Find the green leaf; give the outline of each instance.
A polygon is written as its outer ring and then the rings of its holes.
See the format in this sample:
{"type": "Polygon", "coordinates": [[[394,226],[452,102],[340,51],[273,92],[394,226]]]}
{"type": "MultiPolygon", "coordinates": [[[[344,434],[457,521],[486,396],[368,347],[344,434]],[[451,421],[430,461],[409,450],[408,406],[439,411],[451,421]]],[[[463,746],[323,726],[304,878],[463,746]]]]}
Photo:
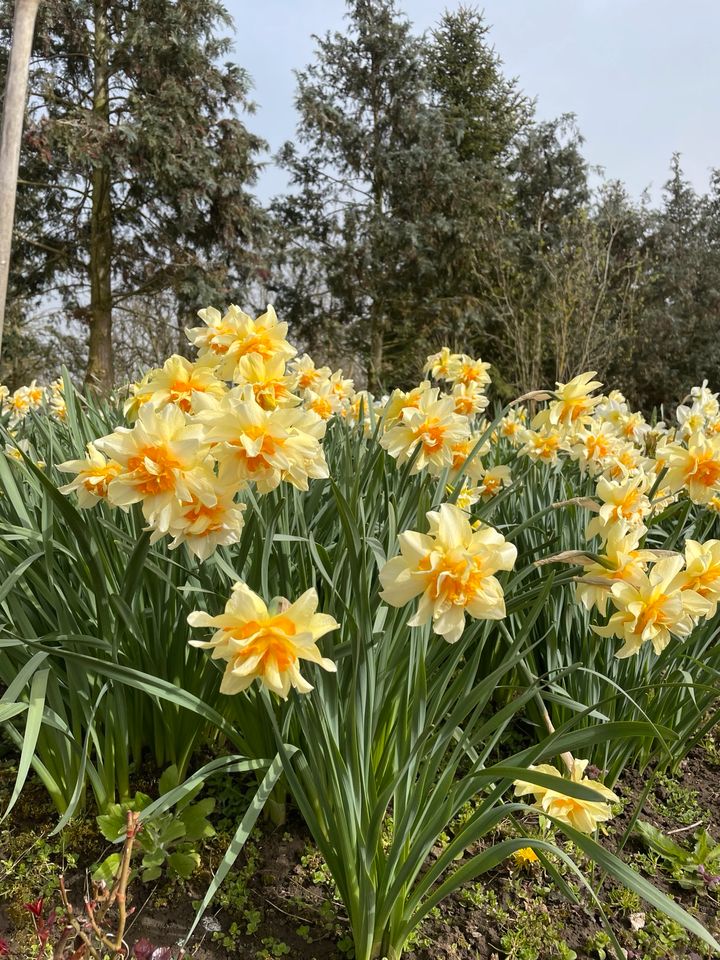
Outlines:
{"type": "Polygon", "coordinates": [[[183,941],[183,946],[187,945],[211,901],[237,858],[249,836],[259,816],[283,771],[282,759],[278,755],[272,762],[238,827],[236,832],[199,906],[192,924],[183,941]]]}
{"type": "Polygon", "coordinates": [[[122,857],[120,853],[113,853],[103,860],[93,873],[92,877],[95,882],[103,882],[109,886],[111,886],[119,869],[122,857]]]}
{"type": "Polygon", "coordinates": [[[32,680],[27,716],[21,751],[15,783],[8,805],[0,821],[4,821],[12,810],[20,795],[33,761],[35,750],[43,720],[46,693],[50,671],[48,667],[35,673],[32,680]]]}
{"type": "Polygon", "coordinates": [[[665,857],[674,860],[682,861],[688,859],[689,853],[668,837],[652,824],[638,820],[636,824],[636,830],[648,847],[665,857]]]}
{"type": "Polygon", "coordinates": [[[177,765],[173,764],[164,771],[161,776],[158,785],[158,791],[160,796],[164,795],[177,786],[179,781],[177,765]]]}
{"type": "Polygon", "coordinates": [[[117,842],[124,837],[126,833],[127,821],[126,813],[128,808],[124,805],[116,804],[112,804],[107,809],[106,813],[97,817],[96,821],[103,836],[110,842],[117,842]]]}
{"type": "Polygon", "coordinates": [[[200,855],[196,852],[188,853],[174,852],[168,856],[168,866],[179,876],[184,879],[188,879],[192,874],[200,865],[200,855]]]}

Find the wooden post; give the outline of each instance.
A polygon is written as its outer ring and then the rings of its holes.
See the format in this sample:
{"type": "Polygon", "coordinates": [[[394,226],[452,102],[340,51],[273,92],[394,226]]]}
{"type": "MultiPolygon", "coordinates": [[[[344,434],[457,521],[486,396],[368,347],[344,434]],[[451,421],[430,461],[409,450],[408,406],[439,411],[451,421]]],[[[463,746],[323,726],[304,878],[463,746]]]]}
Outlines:
{"type": "Polygon", "coordinates": [[[16,0],[13,27],[12,43],[9,57],[0,133],[0,356],[2,349],[2,339],[8,284],[20,153],[26,103],[30,60],[36,19],[40,0],[16,0]]]}

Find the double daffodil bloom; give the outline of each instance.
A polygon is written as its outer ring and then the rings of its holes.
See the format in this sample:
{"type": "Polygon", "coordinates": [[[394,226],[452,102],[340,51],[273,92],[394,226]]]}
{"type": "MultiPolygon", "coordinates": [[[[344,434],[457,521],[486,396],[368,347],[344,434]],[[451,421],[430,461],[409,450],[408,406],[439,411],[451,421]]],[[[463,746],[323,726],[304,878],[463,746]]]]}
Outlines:
{"type": "Polygon", "coordinates": [[[211,641],[190,640],[191,645],[212,651],[212,658],[225,660],[227,664],[220,689],[224,694],[234,694],[245,690],[257,679],[270,690],[285,700],[292,686],[300,693],[308,693],[314,688],[300,673],[300,661],[305,660],[316,664],[326,671],[335,672],[336,667],[332,660],[323,657],[316,643],[325,634],[338,629],[339,625],[331,615],[317,613],[318,598],[315,589],[308,590],[293,603],[278,597],[269,606],[243,582],[239,581],[234,586],[223,613],[214,617],[200,610],[188,615],[188,623],[193,627],[212,627],[217,629],[211,641]]]}
{"type": "Polygon", "coordinates": [[[296,350],[287,340],[287,324],[279,322],[272,306],[268,306],[266,313],[254,320],[235,305],[231,305],[224,316],[212,306],[199,311],[198,315],[205,325],[186,330],[187,337],[198,349],[198,356],[201,360],[209,356],[217,360],[217,376],[224,380],[232,380],[238,363],[242,357],[256,356],[262,360],[282,359],[288,360],[295,356],[296,350]]]}
{"type": "Polygon", "coordinates": [[[486,525],[471,526],[466,514],[457,506],[445,503],[437,510],[426,514],[431,528],[427,534],[407,530],[399,536],[401,555],[388,561],[381,570],[382,597],[390,606],[401,607],[419,595],[420,601],[417,612],[407,623],[411,626],[420,626],[431,621],[433,630],[451,643],[458,641],[464,629],[466,612],[474,619],[502,619],[505,615],[504,591],[493,573],[514,568],[517,552],[515,546],[507,542],[500,533],[486,525]]]}
{"type": "Polygon", "coordinates": [[[686,448],[680,444],[672,444],[667,447],[667,458],[668,470],[665,481],[670,490],[678,491],[684,488],[692,501],[699,504],[707,504],[716,494],[720,493],[720,436],[716,435],[708,437],[698,432],[689,437],[686,448]]]}
{"type": "Polygon", "coordinates": [[[533,794],[535,799],[534,805],[539,811],[573,827],[583,833],[593,833],[599,823],[609,820],[613,816],[610,804],[619,800],[615,793],[601,783],[585,777],[584,772],[590,761],[575,759],[570,777],[571,782],[585,785],[598,794],[597,801],[583,800],[567,796],[563,791],[563,783],[567,781],[556,768],[549,764],[532,765],[528,768],[558,778],[558,787],[547,787],[520,780],[514,782],[516,796],[520,797],[533,794]]]}
{"type": "Polygon", "coordinates": [[[392,457],[403,463],[416,456],[411,472],[417,473],[426,468],[434,475],[440,474],[444,468],[451,466],[453,458],[453,446],[465,440],[470,434],[467,418],[456,413],[453,397],[438,398],[438,388],[432,388],[421,395],[416,406],[402,408],[399,419],[385,432],[380,442],[392,457]]]}
{"type": "Polygon", "coordinates": [[[685,589],[687,576],[683,571],[684,559],[680,554],[660,559],[648,573],[636,577],[631,581],[615,583],[611,589],[611,599],[616,611],[605,626],[593,626],[593,630],[601,637],[617,637],[625,642],[616,653],[617,658],[625,658],[638,653],[645,642],[650,642],[657,655],[669,644],[672,635],[682,638],[689,636],[700,617],[706,616],[711,609],[711,603],[692,589],[685,589]]]}

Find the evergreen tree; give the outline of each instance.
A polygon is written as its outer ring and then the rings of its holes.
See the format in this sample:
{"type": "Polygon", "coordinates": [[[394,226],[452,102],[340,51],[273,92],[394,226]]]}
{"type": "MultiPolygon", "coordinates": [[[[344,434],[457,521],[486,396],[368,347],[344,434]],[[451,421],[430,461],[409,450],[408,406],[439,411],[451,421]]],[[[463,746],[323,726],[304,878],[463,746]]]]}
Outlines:
{"type": "Polygon", "coordinates": [[[385,374],[385,340],[394,318],[390,290],[396,267],[392,250],[392,196],[397,159],[417,142],[418,120],[423,107],[424,88],[420,44],[392,0],[352,0],[348,5],[348,31],[317,38],[316,61],[298,75],[299,146],[285,144],[280,160],[290,172],[292,192],[277,203],[276,212],[286,238],[280,253],[281,280],[276,283],[283,312],[314,347],[321,340],[341,340],[342,350],[362,356],[369,384],[376,390],[385,374]]]}
{"type": "Polygon", "coordinates": [[[349,4],[349,31],[319,39],[316,61],[298,76],[299,146],[286,145],[281,158],[292,176],[292,192],[277,203],[276,210],[284,239],[280,253],[279,303],[313,347],[325,339],[362,358],[372,389],[414,377],[423,352],[443,339],[462,340],[477,317],[482,228],[494,218],[498,175],[510,145],[526,115],[527,104],[501,75],[500,63],[488,46],[483,19],[467,10],[447,15],[433,36],[418,39],[392,0],[355,0],[349,4]]]}
{"type": "Polygon", "coordinates": [[[646,309],[637,337],[633,369],[636,397],[648,410],[663,404],[670,407],[682,401],[693,385],[707,378],[713,390],[720,389],[720,349],[718,345],[718,317],[720,313],[720,171],[713,171],[709,194],[698,194],[683,174],[679,154],[672,158],[670,178],[665,185],[663,206],[649,217],[646,240],[648,267],[644,278],[646,309]]]}
{"type": "MultiPolygon", "coordinates": [[[[82,320],[89,328],[87,380],[106,389],[113,381],[112,319],[130,303],[145,302],[150,323],[154,297],[171,293],[182,315],[216,296],[226,299],[245,285],[257,264],[256,237],[263,218],[247,188],[255,181],[261,140],[247,131],[238,113],[248,108],[249,77],[236,65],[221,62],[229,53],[231,42],[218,33],[231,22],[222,5],[212,0],[48,0],[41,9],[35,41],[16,233],[35,269],[28,284],[21,277],[14,282],[16,294],[29,293],[40,276],[47,292],[53,284],[62,301],[64,317],[82,320]]],[[[1,22],[3,43],[6,47],[7,22],[1,22]]]]}
{"type": "Polygon", "coordinates": [[[532,116],[532,104],[519,89],[516,80],[505,77],[501,60],[490,43],[489,27],[481,13],[472,7],[460,6],[456,11],[445,11],[437,28],[431,31],[425,57],[433,101],[442,109],[447,129],[455,140],[457,151],[463,160],[482,161],[487,164],[508,158],[519,132],[525,128],[532,116]]]}

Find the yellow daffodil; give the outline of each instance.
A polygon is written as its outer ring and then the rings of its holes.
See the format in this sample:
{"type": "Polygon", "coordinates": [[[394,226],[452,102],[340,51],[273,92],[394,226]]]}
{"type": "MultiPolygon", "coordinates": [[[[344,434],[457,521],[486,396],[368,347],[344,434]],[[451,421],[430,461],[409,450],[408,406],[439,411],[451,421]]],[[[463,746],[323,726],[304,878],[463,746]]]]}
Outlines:
{"type": "Polygon", "coordinates": [[[714,616],[720,599],[720,540],[712,539],[702,543],[688,538],[685,542],[685,575],[683,580],[682,589],[691,591],[697,594],[709,603],[710,607],[705,616],[710,617],[714,616]]]}
{"type": "Polygon", "coordinates": [[[611,530],[603,553],[598,561],[583,564],[584,568],[584,577],[577,583],[576,594],[579,601],[589,610],[596,606],[601,615],[605,616],[611,588],[615,582],[634,582],[642,579],[649,563],[657,558],[654,551],[639,549],[640,538],[646,532],[643,526],[626,533],[620,526],[611,530]]]}
{"type": "Polygon", "coordinates": [[[532,765],[530,769],[558,778],[558,787],[550,788],[520,780],[515,781],[515,793],[519,798],[533,793],[535,800],[534,805],[539,811],[573,827],[583,833],[593,833],[599,823],[607,821],[613,816],[610,804],[619,800],[615,793],[601,783],[583,776],[590,761],[575,759],[570,777],[571,782],[585,785],[599,795],[597,801],[581,800],[567,796],[562,790],[565,779],[554,766],[547,764],[532,765]]]}
{"type": "Polygon", "coordinates": [[[239,541],[243,528],[245,503],[235,503],[236,485],[224,483],[215,478],[212,484],[213,499],[208,502],[208,498],[202,499],[194,494],[191,499],[180,503],[179,508],[172,517],[167,532],[173,538],[169,549],[175,549],[184,543],[190,552],[201,560],[207,559],[219,545],[228,545],[239,541]]]}
{"type": "Polygon", "coordinates": [[[461,360],[461,354],[453,353],[448,346],[443,346],[440,351],[427,357],[426,363],[423,368],[423,373],[428,374],[435,380],[448,380],[453,378],[461,360]]]}
{"type": "Polygon", "coordinates": [[[420,595],[418,611],[408,622],[411,627],[431,622],[434,631],[453,644],[463,633],[466,612],[474,619],[502,619],[505,615],[504,591],[493,573],[514,568],[517,550],[494,529],[483,524],[473,528],[464,512],[456,506],[446,503],[427,514],[430,529],[427,534],[407,530],[399,536],[401,554],[387,562],[381,570],[382,598],[392,606],[400,607],[420,595]]]}
{"type": "Polygon", "coordinates": [[[324,432],[324,424],[313,414],[296,407],[266,410],[258,404],[251,384],[230,390],[219,402],[206,397],[198,398],[199,411],[196,420],[203,426],[207,440],[212,444],[212,456],[220,465],[220,476],[223,482],[235,483],[236,489],[251,480],[262,494],[276,488],[284,478],[301,489],[307,489],[308,479],[328,477],[327,466],[320,442],[324,432]]]}
{"type": "Polygon", "coordinates": [[[240,387],[251,384],[257,403],[266,410],[299,405],[302,399],[295,393],[297,387],[297,381],[294,374],[287,374],[285,360],[279,356],[267,360],[256,354],[251,354],[240,359],[233,374],[233,380],[240,387]]]}
{"type": "Polygon", "coordinates": [[[635,528],[639,528],[652,509],[651,504],[646,494],[650,486],[650,479],[643,473],[620,481],[614,481],[601,477],[596,485],[596,494],[601,502],[598,515],[589,522],[586,529],[586,536],[589,539],[598,534],[602,539],[607,539],[612,531],[621,534],[635,528]]]}
{"type": "Polygon", "coordinates": [[[180,501],[192,499],[195,479],[193,475],[199,468],[201,481],[209,447],[200,424],[189,424],[185,414],[176,406],[170,405],[158,410],[151,405],[143,405],[133,428],[118,427],[115,432],[96,441],[95,447],[120,465],[121,470],[108,484],[107,497],[112,504],[123,507],[142,501],[144,514],[150,523],[161,517],[157,525],[166,529],[171,514],[180,501]]]}
{"type": "Polygon", "coordinates": [[[650,473],[654,468],[654,462],[644,456],[640,448],[629,442],[618,441],[611,457],[603,462],[603,474],[608,480],[619,481],[640,473],[650,473]]]}
{"type": "Polygon", "coordinates": [[[455,412],[466,417],[470,417],[483,412],[489,404],[489,398],[484,394],[482,386],[475,382],[468,383],[456,383],[453,387],[451,395],[454,401],[455,407],[455,412]]]}
{"type": "Polygon", "coordinates": [[[587,419],[592,413],[594,407],[602,401],[602,396],[590,396],[593,392],[602,386],[601,382],[592,379],[596,376],[596,371],[589,371],[574,378],[567,383],[557,382],[552,400],[547,409],[547,420],[542,420],[554,425],[577,426],[587,419]]]}
{"type": "Polygon", "coordinates": [[[522,407],[515,407],[500,421],[498,428],[499,436],[508,439],[514,447],[521,442],[521,435],[526,428],[527,414],[526,408],[522,407]]]}
{"type": "Polygon", "coordinates": [[[592,421],[580,428],[568,441],[571,458],[577,461],[582,474],[586,473],[594,477],[601,473],[608,462],[613,461],[619,444],[618,439],[610,425],[605,423],[592,421]]]}
{"type": "Polygon", "coordinates": [[[452,464],[452,446],[470,435],[467,418],[456,415],[452,398],[448,397],[438,398],[438,390],[434,388],[421,395],[417,407],[404,407],[397,423],[388,429],[381,439],[381,444],[401,465],[416,455],[411,472],[417,473],[424,469],[436,475],[452,464]]]}
{"type": "Polygon", "coordinates": [[[221,397],[227,390],[226,384],[216,377],[214,372],[216,364],[212,357],[195,363],[179,355],[173,355],[166,361],[161,369],[151,371],[142,381],[131,388],[132,394],[125,406],[126,415],[133,420],[142,405],[150,403],[159,409],[169,404],[177,405],[185,414],[193,412],[193,397],[198,393],[221,397]]]}
{"type": "Polygon", "coordinates": [[[337,399],[332,393],[328,382],[327,381],[318,385],[317,389],[307,389],[305,392],[304,404],[305,408],[313,412],[324,421],[329,420],[337,411],[338,406],[337,399]]]}
{"type": "Polygon", "coordinates": [[[331,372],[329,367],[325,367],[317,368],[313,360],[308,354],[304,354],[302,357],[296,358],[289,364],[289,372],[293,374],[297,381],[297,389],[301,391],[309,389],[314,389],[324,381],[329,380],[331,372]]]}
{"type": "Polygon", "coordinates": [[[490,451],[491,445],[489,439],[484,442],[476,449],[483,433],[475,432],[466,438],[453,444],[451,449],[452,459],[450,464],[452,476],[456,481],[461,471],[470,481],[479,482],[480,477],[485,473],[481,457],[490,451]],[[472,454],[472,459],[467,460],[472,454]]]}
{"type": "Polygon", "coordinates": [[[212,650],[212,658],[226,660],[227,664],[220,689],[224,694],[234,694],[247,689],[256,678],[270,690],[285,700],[292,686],[300,693],[308,693],[314,688],[300,673],[300,660],[307,660],[332,673],[336,670],[335,663],[321,655],[317,642],[322,636],[340,627],[333,617],[317,612],[318,598],[315,590],[311,588],[292,604],[280,597],[268,605],[243,582],[235,583],[224,613],[214,617],[198,610],[188,615],[188,623],[194,627],[214,627],[217,631],[210,641],[190,640],[191,645],[212,650]]]}
{"type": "Polygon", "coordinates": [[[405,410],[418,408],[422,399],[427,393],[432,392],[432,396],[436,398],[439,392],[436,388],[432,388],[431,383],[425,380],[408,392],[399,389],[395,389],[383,405],[383,426],[387,432],[401,417],[405,410]]]}
{"type": "Polygon", "coordinates": [[[497,495],[503,488],[512,485],[512,480],[511,467],[508,465],[497,465],[483,471],[478,484],[478,490],[483,500],[488,500],[497,495]]]}
{"type": "Polygon", "coordinates": [[[699,617],[706,616],[712,605],[692,589],[685,589],[684,559],[680,554],[658,560],[649,573],[636,577],[630,582],[616,582],[611,589],[611,600],[616,609],[606,626],[593,626],[594,631],[601,637],[616,637],[624,641],[623,646],[615,653],[619,659],[637,655],[645,642],[651,642],[656,654],[660,654],[670,641],[672,634],[682,639],[690,635],[699,617]]]}
{"type": "MultiPolygon", "coordinates": [[[[454,502],[458,508],[466,512],[470,511],[471,507],[479,501],[481,496],[480,490],[476,487],[463,485],[457,494],[454,502]]],[[[452,485],[448,485],[447,490],[448,495],[452,495],[455,491],[452,485]]]]}
{"type": "Polygon", "coordinates": [[[117,461],[107,459],[96,447],[92,442],[87,445],[85,458],[67,461],[58,465],[59,471],[77,474],[72,482],[58,488],[63,495],[76,491],[79,506],[84,509],[93,507],[101,500],[107,498],[109,483],[119,475],[123,468],[117,461]]]}
{"type": "Polygon", "coordinates": [[[707,504],[720,490],[720,435],[707,437],[700,433],[695,433],[687,440],[687,447],[677,444],[671,444],[667,449],[668,461],[668,470],[665,480],[671,490],[678,491],[684,488],[692,501],[699,504],[707,504]]]}
{"type": "Polygon", "coordinates": [[[557,462],[564,443],[562,432],[553,426],[545,426],[538,430],[524,430],[521,435],[523,445],[519,451],[521,455],[527,456],[532,460],[552,464],[557,462]]]}
{"type": "Polygon", "coordinates": [[[210,307],[199,311],[198,315],[205,325],[187,330],[188,339],[197,347],[199,360],[211,355],[218,361],[217,376],[224,380],[232,380],[240,358],[254,355],[263,360],[278,358],[289,361],[297,352],[286,340],[287,324],[279,322],[272,306],[268,306],[266,313],[254,320],[235,305],[231,305],[224,317],[217,309],[210,307]]]}

